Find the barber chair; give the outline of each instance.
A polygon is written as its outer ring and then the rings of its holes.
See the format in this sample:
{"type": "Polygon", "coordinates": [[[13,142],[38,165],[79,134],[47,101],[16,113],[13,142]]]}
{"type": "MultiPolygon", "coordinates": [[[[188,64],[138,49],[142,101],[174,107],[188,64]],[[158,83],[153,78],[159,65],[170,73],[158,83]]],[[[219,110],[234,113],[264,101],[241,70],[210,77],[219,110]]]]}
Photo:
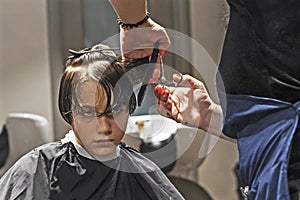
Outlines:
{"type": "Polygon", "coordinates": [[[6,162],[8,155],[9,148],[8,141],[8,135],[6,126],[4,125],[1,132],[0,137],[0,170],[3,167],[6,162]]]}
{"type": "MultiPolygon", "coordinates": [[[[36,147],[49,142],[52,140],[49,128],[48,120],[41,116],[33,114],[23,113],[12,113],[7,116],[5,126],[3,130],[1,135],[6,132],[7,136],[7,143],[6,148],[8,148],[7,153],[6,160],[1,163],[6,162],[0,169],[0,177],[21,157],[36,147]]],[[[5,155],[2,156],[5,157],[5,155]]]]}
{"type": "Polygon", "coordinates": [[[207,134],[204,133],[197,129],[184,126],[185,125],[178,124],[177,129],[174,135],[174,140],[176,145],[177,151],[177,157],[176,164],[172,170],[167,174],[169,175],[183,178],[192,181],[196,183],[199,182],[198,171],[199,168],[204,161],[206,155],[200,155],[200,151],[205,152],[209,144],[206,140],[207,134]]]}
{"type": "Polygon", "coordinates": [[[127,137],[125,137],[125,142],[130,145],[136,147],[143,155],[151,160],[155,163],[161,168],[163,172],[167,173],[167,172],[171,171],[176,162],[176,154],[177,156],[176,145],[173,136],[176,130],[176,125],[177,123],[172,120],[166,118],[156,114],[157,115],[146,115],[134,116],[130,117],[128,126],[127,131],[127,137]],[[132,141],[132,137],[136,136],[138,141],[139,139],[138,145],[133,145],[128,143],[128,139],[132,141]]]}
{"type": "Polygon", "coordinates": [[[170,172],[174,167],[176,163],[176,158],[177,150],[173,135],[170,136],[170,137],[164,140],[155,142],[144,142],[143,140],[140,146],[140,151],[143,155],[151,160],[158,165],[163,172],[166,173],[170,172]]]}
{"type": "Polygon", "coordinates": [[[157,115],[142,115],[140,116],[134,116],[130,117],[124,140],[125,143],[137,149],[144,155],[157,164],[166,174],[170,180],[186,199],[189,200],[199,199],[208,200],[212,199],[208,193],[198,184],[199,180],[197,171],[205,159],[205,154],[201,157],[198,152],[208,149],[209,144],[206,140],[207,134],[203,133],[197,129],[191,128],[177,123],[167,118],[157,115]],[[143,122],[143,127],[139,127],[139,123],[143,122]]]}
{"type": "Polygon", "coordinates": [[[212,200],[212,198],[206,190],[202,187],[194,182],[183,178],[172,176],[168,176],[169,179],[173,184],[186,200],[212,200]]]}
{"type": "Polygon", "coordinates": [[[197,170],[204,160],[204,157],[200,157],[199,154],[200,149],[206,148],[206,142],[205,142],[206,133],[199,133],[199,130],[179,124],[172,120],[159,115],[141,115],[139,116],[133,116],[129,118],[128,126],[126,132],[127,133],[124,138],[124,142],[140,151],[144,155],[154,162],[166,173],[176,176],[189,179],[197,183],[198,179],[197,170]]]}

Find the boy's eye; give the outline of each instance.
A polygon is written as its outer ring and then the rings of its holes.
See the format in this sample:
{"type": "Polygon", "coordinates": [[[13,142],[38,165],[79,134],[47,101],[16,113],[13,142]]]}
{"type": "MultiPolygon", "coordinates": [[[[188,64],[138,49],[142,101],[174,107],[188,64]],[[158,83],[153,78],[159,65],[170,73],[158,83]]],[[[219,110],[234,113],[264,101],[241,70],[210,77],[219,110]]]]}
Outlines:
{"type": "Polygon", "coordinates": [[[91,108],[83,108],[78,106],[79,107],[75,107],[74,111],[76,111],[74,112],[85,117],[95,117],[96,115],[95,109],[91,108]]]}
{"type": "Polygon", "coordinates": [[[83,117],[88,118],[90,119],[104,116],[108,118],[113,119],[114,117],[114,115],[118,114],[124,111],[126,111],[126,108],[120,107],[109,108],[109,109],[104,112],[95,112],[97,111],[93,108],[77,107],[75,108],[75,112],[83,117]]]}
{"type": "Polygon", "coordinates": [[[84,116],[85,117],[92,118],[105,116],[109,118],[113,118],[114,112],[111,110],[109,110],[103,113],[99,113],[94,110],[95,109],[92,109],[88,110],[82,110],[82,112],[78,113],[84,116]]]}
{"type": "Polygon", "coordinates": [[[87,117],[92,117],[96,116],[96,114],[94,110],[86,110],[81,113],[82,114],[87,117]]]}

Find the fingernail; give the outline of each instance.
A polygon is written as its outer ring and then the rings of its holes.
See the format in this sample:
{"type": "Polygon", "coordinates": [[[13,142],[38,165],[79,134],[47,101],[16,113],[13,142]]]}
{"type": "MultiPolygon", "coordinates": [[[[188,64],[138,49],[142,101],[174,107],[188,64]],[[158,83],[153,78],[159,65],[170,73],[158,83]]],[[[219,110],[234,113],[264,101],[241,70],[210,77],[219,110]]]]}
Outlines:
{"type": "Polygon", "coordinates": [[[182,74],[181,73],[177,73],[172,75],[174,76],[172,77],[181,78],[182,76],[182,74]]]}
{"type": "Polygon", "coordinates": [[[160,53],[162,57],[164,57],[166,52],[167,51],[161,51],[161,53],[160,53]]]}

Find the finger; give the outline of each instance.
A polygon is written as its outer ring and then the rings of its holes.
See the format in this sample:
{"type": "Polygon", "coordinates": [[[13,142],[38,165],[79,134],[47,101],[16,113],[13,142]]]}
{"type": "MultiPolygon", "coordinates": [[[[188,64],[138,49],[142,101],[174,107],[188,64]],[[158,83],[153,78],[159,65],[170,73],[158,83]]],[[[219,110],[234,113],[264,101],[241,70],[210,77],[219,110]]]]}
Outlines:
{"type": "Polygon", "coordinates": [[[156,81],[157,83],[157,81],[160,76],[160,66],[159,65],[155,65],[155,67],[153,71],[152,76],[153,81],[156,81]]]}
{"type": "Polygon", "coordinates": [[[174,102],[172,102],[171,106],[171,110],[170,112],[173,119],[176,119],[174,120],[180,123],[181,122],[180,118],[181,120],[181,113],[177,106],[176,106],[174,102]]]}
{"type": "Polygon", "coordinates": [[[160,49],[159,53],[163,58],[165,56],[166,52],[166,50],[162,49],[160,49]]]}
{"type": "Polygon", "coordinates": [[[171,118],[170,113],[170,112],[166,110],[163,106],[158,106],[157,109],[158,113],[163,116],[169,118],[171,118]]]}
{"type": "Polygon", "coordinates": [[[170,94],[170,91],[168,87],[164,87],[161,85],[157,85],[155,88],[154,93],[157,99],[161,100],[161,101],[165,102],[167,101],[170,94]]]}
{"type": "Polygon", "coordinates": [[[122,50],[122,56],[126,59],[137,59],[151,56],[152,52],[152,49],[150,48],[146,48],[148,49],[139,49],[131,50],[133,49],[129,50],[122,50]]]}
{"type": "Polygon", "coordinates": [[[162,34],[160,34],[161,37],[159,39],[159,49],[166,50],[170,47],[171,43],[171,42],[166,30],[162,27],[160,26],[158,26],[162,28],[161,31],[162,34]]]}
{"type": "Polygon", "coordinates": [[[161,55],[165,56],[164,55],[165,51],[170,47],[171,43],[169,39],[170,38],[162,38],[164,39],[160,39],[159,42],[159,47],[161,55]]]}
{"type": "Polygon", "coordinates": [[[179,99],[174,96],[175,97],[171,96],[170,98],[170,102],[172,102],[172,106],[173,106],[179,111],[177,112],[182,112],[182,109],[180,105],[181,105],[179,99]]]}
{"type": "Polygon", "coordinates": [[[168,97],[168,100],[164,102],[165,101],[160,100],[159,99],[158,104],[161,110],[163,107],[164,111],[160,110],[162,112],[167,112],[165,113],[163,114],[167,114],[167,116],[175,120],[177,119],[177,116],[180,111],[180,109],[178,109],[177,104],[176,106],[177,102],[173,102],[170,97],[169,99],[168,97]]]}
{"type": "MultiPolygon", "coordinates": [[[[128,46],[123,46],[121,50],[122,52],[123,57],[131,59],[135,59],[147,57],[150,57],[149,61],[150,61],[153,50],[153,48],[154,42],[149,48],[149,45],[135,44],[128,46]]],[[[167,43],[163,44],[160,44],[159,49],[159,51],[160,55],[164,56],[166,53],[166,49],[169,47],[167,43]]],[[[160,63],[160,59],[158,56],[157,63],[160,63]]]]}
{"type": "Polygon", "coordinates": [[[163,102],[165,101],[160,101],[162,102],[161,105],[163,105],[166,110],[171,110],[172,108],[172,102],[168,100],[167,101],[163,102]]]}
{"type": "MultiPolygon", "coordinates": [[[[122,51],[122,55],[124,58],[131,59],[137,59],[147,57],[149,57],[149,61],[150,61],[153,49],[153,48],[144,48],[139,47],[138,49],[123,49],[122,51]]],[[[165,56],[166,52],[166,50],[162,49],[161,48],[159,52],[161,56],[165,56]]],[[[158,56],[157,61],[157,63],[160,63],[160,59],[158,56]]]]}
{"type": "Polygon", "coordinates": [[[161,104],[164,109],[166,113],[166,115],[168,118],[172,118],[173,119],[171,110],[172,106],[171,103],[163,103],[161,104]]]}
{"type": "MultiPolygon", "coordinates": [[[[152,55],[154,42],[152,43],[150,40],[149,44],[142,44],[134,43],[130,45],[123,45],[121,49],[121,50],[123,57],[130,59],[136,59],[140,58],[149,57],[152,55]]],[[[164,56],[166,52],[166,51],[170,44],[168,42],[164,42],[159,44],[159,51],[160,55],[164,56]]],[[[157,63],[160,63],[160,59],[158,57],[157,63]]]]}
{"type": "Polygon", "coordinates": [[[155,96],[158,100],[161,100],[161,95],[162,87],[159,85],[158,84],[155,88],[154,92],[155,96]]]}
{"type": "Polygon", "coordinates": [[[202,82],[189,75],[173,74],[173,80],[177,82],[178,81],[182,78],[182,79],[179,85],[181,86],[190,87],[192,89],[198,89],[202,88],[203,84],[202,82]]]}

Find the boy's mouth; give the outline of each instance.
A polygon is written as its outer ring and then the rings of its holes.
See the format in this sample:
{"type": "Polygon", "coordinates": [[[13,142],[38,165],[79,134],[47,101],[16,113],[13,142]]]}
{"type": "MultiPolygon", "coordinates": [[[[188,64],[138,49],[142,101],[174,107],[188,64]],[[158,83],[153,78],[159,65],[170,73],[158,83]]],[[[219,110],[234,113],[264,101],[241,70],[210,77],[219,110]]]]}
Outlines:
{"type": "Polygon", "coordinates": [[[95,140],[94,143],[98,146],[109,146],[113,145],[113,143],[114,139],[98,139],[100,140],[95,140]]]}

